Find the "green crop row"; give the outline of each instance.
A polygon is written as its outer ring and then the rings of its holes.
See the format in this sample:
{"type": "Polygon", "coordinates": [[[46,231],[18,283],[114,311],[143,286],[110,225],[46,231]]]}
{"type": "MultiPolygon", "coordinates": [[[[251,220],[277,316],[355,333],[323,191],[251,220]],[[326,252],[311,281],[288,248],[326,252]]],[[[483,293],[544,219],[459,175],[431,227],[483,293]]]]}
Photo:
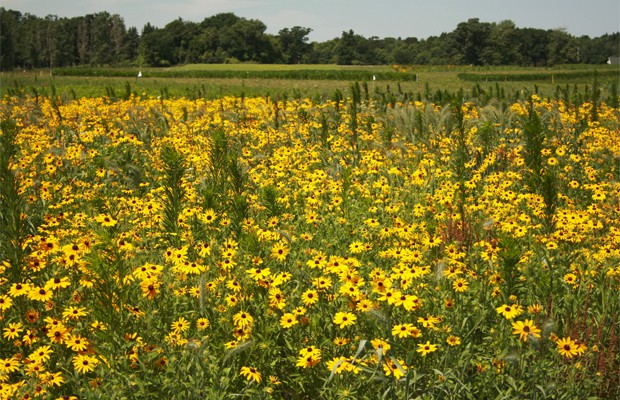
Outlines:
{"type": "Polygon", "coordinates": [[[550,72],[518,73],[459,73],[458,78],[463,81],[476,82],[501,81],[508,82],[540,81],[573,80],[594,79],[595,75],[599,78],[620,78],[620,69],[614,69],[612,70],[599,71],[595,70],[586,70],[566,72],[550,72]]]}
{"type": "MultiPolygon", "coordinates": [[[[415,81],[417,74],[392,71],[375,72],[362,70],[244,70],[150,70],[142,72],[142,77],[167,78],[192,78],[219,79],[223,78],[238,79],[272,79],[295,80],[325,80],[368,81],[374,80],[391,81],[415,81]]],[[[137,77],[137,72],[133,69],[91,68],[73,68],[54,69],[55,76],[85,76],[108,77],[137,77]]]]}

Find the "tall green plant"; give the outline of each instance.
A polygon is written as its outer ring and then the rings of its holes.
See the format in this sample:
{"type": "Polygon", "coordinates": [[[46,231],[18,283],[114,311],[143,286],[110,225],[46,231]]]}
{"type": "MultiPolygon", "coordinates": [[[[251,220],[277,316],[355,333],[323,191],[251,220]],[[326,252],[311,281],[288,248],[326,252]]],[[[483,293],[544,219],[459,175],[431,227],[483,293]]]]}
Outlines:
{"type": "Polygon", "coordinates": [[[205,179],[202,191],[203,206],[217,211],[230,213],[233,226],[239,234],[242,220],[247,216],[249,207],[247,201],[246,194],[249,178],[236,147],[224,130],[216,129],[211,132],[211,141],[212,145],[209,172],[205,179]]]}
{"type": "Polygon", "coordinates": [[[169,243],[174,246],[180,245],[180,232],[178,220],[180,214],[183,207],[183,202],[186,196],[186,192],[183,186],[183,177],[186,167],[186,161],[184,156],[171,146],[164,146],[160,154],[164,172],[164,219],[163,224],[169,243]]]}
{"type": "Polygon", "coordinates": [[[0,123],[0,249],[0,262],[9,262],[7,274],[10,282],[22,272],[23,260],[27,253],[24,245],[29,234],[33,233],[35,228],[28,217],[24,200],[19,189],[19,179],[12,167],[18,152],[16,141],[18,130],[14,120],[5,120],[0,123]]]}
{"type": "Polygon", "coordinates": [[[554,215],[557,204],[558,196],[558,179],[554,170],[547,168],[543,161],[542,151],[545,145],[545,139],[546,131],[539,115],[532,102],[530,102],[529,112],[526,120],[523,124],[523,130],[525,145],[525,162],[527,169],[524,179],[529,188],[532,192],[542,196],[544,200],[545,208],[545,226],[548,233],[552,232],[554,228],[554,215]]]}

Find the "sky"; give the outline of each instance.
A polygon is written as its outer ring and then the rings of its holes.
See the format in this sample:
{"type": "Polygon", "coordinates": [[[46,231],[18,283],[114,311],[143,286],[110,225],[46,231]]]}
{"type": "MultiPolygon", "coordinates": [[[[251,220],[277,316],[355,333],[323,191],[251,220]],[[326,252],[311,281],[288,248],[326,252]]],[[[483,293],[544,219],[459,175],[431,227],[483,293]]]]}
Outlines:
{"type": "Polygon", "coordinates": [[[55,15],[59,17],[74,17],[104,11],[122,16],[127,27],[135,26],[140,33],[147,22],[157,27],[161,27],[178,18],[188,21],[199,22],[218,13],[231,12],[240,17],[261,20],[267,27],[267,33],[277,34],[279,30],[296,26],[311,28],[309,40],[321,42],[341,36],[342,32],[351,30],[365,37],[414,37],[422,39],[453,31],[460,22],[465,22],[471,18],[479,18],[481,22],[499,22],[511,19],[519,28],[563,29],[575,36],[587,35],[593,37],[620,31],[620,0],[614,0],[104,0],[0,0],[1,7],[39,16],[55,15]]]}

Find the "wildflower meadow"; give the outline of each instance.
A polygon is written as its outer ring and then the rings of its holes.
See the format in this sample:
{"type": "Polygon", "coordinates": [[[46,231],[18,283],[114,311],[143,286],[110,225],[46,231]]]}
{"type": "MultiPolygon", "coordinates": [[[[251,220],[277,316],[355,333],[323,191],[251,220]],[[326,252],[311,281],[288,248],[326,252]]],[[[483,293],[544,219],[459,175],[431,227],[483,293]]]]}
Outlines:
{"type": "Polygon", "coordinates": [[[613,399],[620,395],[620,184],[620,109],[615,101],[560,99],[536,95],[480,101],[455,97],[446,103],[399,98],[362,97],[359,85],[352,85],[351,93],[326,99],[226,96],[216,99],[140,96],[63,99],[58,96],[7,96],[0,101],[0,399],[515,399],[613,399]]]}

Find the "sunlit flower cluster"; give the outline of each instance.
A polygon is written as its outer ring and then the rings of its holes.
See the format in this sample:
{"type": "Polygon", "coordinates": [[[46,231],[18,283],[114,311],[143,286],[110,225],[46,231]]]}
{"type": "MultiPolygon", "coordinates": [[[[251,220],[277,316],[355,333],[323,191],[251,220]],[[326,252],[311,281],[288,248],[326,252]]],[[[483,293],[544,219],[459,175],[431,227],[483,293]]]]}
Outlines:
{"type": "Polygon", "coordinates": [[[14,121],[16,154],[3,158],[8,172],[18,185],[19,198],[2,202],[4,215],[17,215],[19,230],[6,231],[0,262],[0,399],[103,393],[135,379],[190,385],[191,375],[225,391],[258,390],[286,398],[296,391],[335,385],[344,390],[365,389],[415,376],[428,387],[456,382],[455,370],[480,384],[523,368],[554,364],[560,369],[619,365],[611,324],[618,323],[620,276],[620,187],[617,182],[620,135],[617,110],[600,103],[595,121],[587,103],[576,105],[533,98],[504,107],[464,103],[456,109],[417,101],[384,105],[365,101],[352,112],[352,99],[323,101],[228,97],[216,100],[111,99],[97,98],[62,102],[46,98],[6,98],[0,105],[0,118],[14,121]]]}

